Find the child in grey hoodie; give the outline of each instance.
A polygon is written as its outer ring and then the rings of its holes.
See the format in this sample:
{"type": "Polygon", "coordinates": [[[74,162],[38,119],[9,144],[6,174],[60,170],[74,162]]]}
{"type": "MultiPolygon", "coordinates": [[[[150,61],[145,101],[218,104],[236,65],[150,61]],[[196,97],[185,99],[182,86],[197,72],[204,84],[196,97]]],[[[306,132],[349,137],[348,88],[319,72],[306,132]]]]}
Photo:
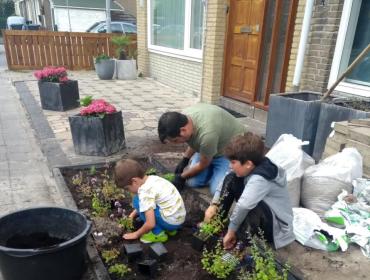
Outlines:
{"type": "Polygon", "coordinates": [[[286,180],[285,171],[277,166],[264,156],[264,145],[262,139],[258,136],[251,133],[247,133],[244,135],[234,137],[225,148],[225,155],[231,162],[231,167],[233,171],[225,177],[222,187],[215,195],[211,205],[205,212],[205,220],[206,222],[216,215],[218,211],[225,217],[228,213],[233,202],[237,202],[231,214],[227,233],[223,240],[224,249],[230,249],[235,245],[237,237],[236,233],[241,226],[243,222],[247,223],[252,235],[258,232],[259,228],[264,232],[264,238],[269,242],[273,244],[276,249],[283,247],[295,240],[292,223],[293,221],[293,213],[286,185],[286,180]]]}

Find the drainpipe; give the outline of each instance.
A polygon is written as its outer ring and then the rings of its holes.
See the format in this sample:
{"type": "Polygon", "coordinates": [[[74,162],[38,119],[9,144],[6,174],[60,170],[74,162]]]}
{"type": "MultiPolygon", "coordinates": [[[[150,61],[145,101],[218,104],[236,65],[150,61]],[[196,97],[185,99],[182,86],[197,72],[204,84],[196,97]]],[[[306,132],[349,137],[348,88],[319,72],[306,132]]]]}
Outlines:
{"type": "Polygon", "coordinates": [[[299,91],[300,85],[302,70],[304,62],[305,52],[308,38],[310,29],[310,22],[312,17],[312,13],[314,4],[314,0],[306,0],[305,12],[304,15],[301,33],[299,46],[298,49],[296,65],[294,73],[293,82],[293,87],[295,91],[299,91]]]}
{"type": "Polygon", "coordinates": [[[106,19],[107,33],[111,33],[111,0],[106,0],[106,19]]]}

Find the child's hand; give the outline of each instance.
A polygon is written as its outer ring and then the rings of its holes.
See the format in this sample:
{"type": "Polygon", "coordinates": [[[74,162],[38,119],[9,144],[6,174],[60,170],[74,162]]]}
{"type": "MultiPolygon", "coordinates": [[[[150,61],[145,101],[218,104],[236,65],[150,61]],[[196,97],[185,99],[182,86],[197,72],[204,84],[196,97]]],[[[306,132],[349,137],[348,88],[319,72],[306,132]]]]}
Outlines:
{"type": "Polygon", "coordinates": [[[127,233],[123,235],[123,238],[127,240],[131,240],[138,239],[140,237],[137,232],[133,232],[131,233],[127,233]]]}
{"type": "Polygon", "coordinates": [[[225,249],[231,249],[235,246],[236,242],[236,233],[233,231],[229,230],[225,236],[224,235],[223,241],[223,245],[225,249]]]}
{"type": "Polygon", "coordinates": [[[209,223],[213,217],[217,214],[218,208],[216,205],[210,205],[205,212],[204,222],[209,223]]]}

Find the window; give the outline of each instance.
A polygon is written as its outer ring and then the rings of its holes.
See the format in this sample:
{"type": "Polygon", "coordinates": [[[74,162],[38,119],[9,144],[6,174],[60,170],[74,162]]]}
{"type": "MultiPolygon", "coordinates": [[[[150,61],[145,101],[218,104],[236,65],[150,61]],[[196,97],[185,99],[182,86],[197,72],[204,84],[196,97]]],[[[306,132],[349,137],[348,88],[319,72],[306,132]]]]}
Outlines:
{"type": "Polygon", "coordinates": [[[202,0],[149,0],[148,11],[149,18],[148,22],[149,42],[149,49],[162,52],[200,59],[202,54],[203,28],[204,6],[202,0]]]}
{"type": "MultiPolygon", "coordinates": [[[[332,65],[329,81],[329,86],[331,86],[336,80],[347,68],[361,52],[370,42],[370,1],[358,0],[345,0],[343,7],[343,11],[332,65]]],[[[352,72],[345,77],[344,81],[339,84],[336,88],[336,90],[352,94],[370,97],[370,77],[368,74],[370,71],[370,53],[354,68],[352,72]]]]}

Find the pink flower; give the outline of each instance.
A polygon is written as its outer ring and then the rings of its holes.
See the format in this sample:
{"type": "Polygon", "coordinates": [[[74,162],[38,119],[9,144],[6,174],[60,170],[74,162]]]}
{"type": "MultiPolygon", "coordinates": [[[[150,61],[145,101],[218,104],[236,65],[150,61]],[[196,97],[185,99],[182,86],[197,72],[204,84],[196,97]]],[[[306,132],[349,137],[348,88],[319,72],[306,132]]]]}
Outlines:
{"type": "Polygon", "coordinates": [[[34,75],[37,79],[38,80],[46,82],[56,82],[63,83],[68,81],[69,80],[67,76],[67,71],[65,67],[45,67],[41,70],[35,71],[34,75]]]}
{"type": "Polygon", "coordinates": [[[116,108],[112,105],[102,99],[94,99],[88,106],[80,108],[80,115],[83,116],[95,116],[100,115],[111,114],[117,112],[116,108]]]}

